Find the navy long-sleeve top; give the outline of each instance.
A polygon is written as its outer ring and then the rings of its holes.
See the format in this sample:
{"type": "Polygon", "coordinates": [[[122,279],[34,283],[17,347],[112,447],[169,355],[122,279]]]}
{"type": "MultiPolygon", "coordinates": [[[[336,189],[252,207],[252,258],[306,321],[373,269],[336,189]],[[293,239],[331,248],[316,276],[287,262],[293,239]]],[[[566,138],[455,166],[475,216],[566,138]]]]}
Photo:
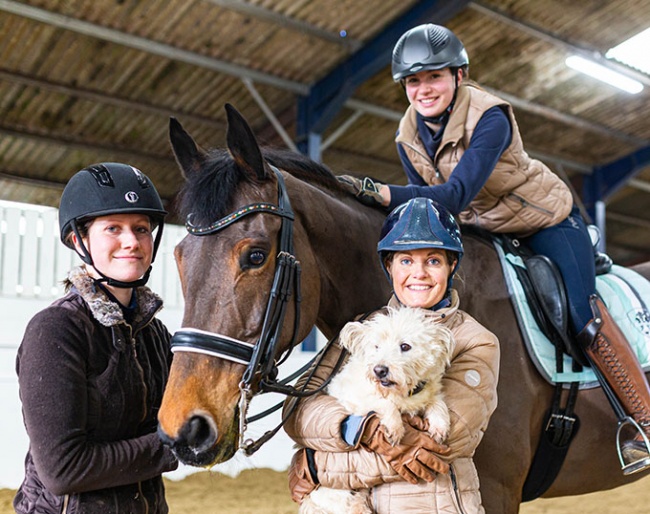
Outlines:
{"type": "MultiPolygon", "coordinates": [[[[507,115],[499,105],[486,110],[477,124],[468,146],[455,169],[445,183],[438,185],[427,185],[408,158],[401,144],[397,145],[398,152],[406,173],[408,181],[406,186],[389,185],[391,196],[390,207],[391,209],[415,197],[427,197],[445,206],[453,215],[457,215],[468,207],[488,179],[500,157],[510,144],[512,136],[512,129],[507,115]]],[[[445,125],[435,133],[427,126],[423,118],[417,113],[418,132],[432,162],[443,136],[445,125]]]]}

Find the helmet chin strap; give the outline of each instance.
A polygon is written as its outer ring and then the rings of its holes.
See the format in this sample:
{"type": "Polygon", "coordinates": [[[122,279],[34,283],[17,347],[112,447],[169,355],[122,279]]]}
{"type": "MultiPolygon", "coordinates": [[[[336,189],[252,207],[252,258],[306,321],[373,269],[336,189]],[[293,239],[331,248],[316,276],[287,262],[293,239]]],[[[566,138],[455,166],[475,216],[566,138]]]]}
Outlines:
{"type": "Polygon", "coordinates": [[[134,288],[142,286],[146,284],[149,278],[152,266],[150,266],[144,275],[140,279],[133,281],[126,282],[117,280],[106,276],[92,264],[91,264],[95,270],[102,278],[98,279],[93,279],[95,283],[100,283],[105,282],[109,286],[120,288],[134,288]]]}
{"type": "MultiPolygon", "coordinates": [[[[126,289],[139,287],[144,285],[148,282],[152,267],[151,265],[140,279],[133,281],[121,281],[111,278],[104,274],[94,265],[92,257],[87,249],[77,228],[76,220],[71,221],[71,227],[76,237],[82,252],[80,253],[75,246],[75,252],[79,255],[83,262],[93,267],[93,269],[103,278],[97,279],[93,279],[95,283],[100,283],[104,282],[109,286],[126,289]]],[[[161,238],[161,228],[160,226],[154,244],[154,254],[152,258],[152,264],[161,238]]]]}

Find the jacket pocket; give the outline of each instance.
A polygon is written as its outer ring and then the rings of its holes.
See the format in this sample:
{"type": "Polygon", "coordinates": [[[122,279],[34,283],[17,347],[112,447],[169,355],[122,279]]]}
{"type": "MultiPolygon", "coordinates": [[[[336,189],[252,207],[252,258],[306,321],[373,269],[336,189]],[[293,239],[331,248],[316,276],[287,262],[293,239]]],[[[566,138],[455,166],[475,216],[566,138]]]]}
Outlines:
{"type": "Polygon", "coordinates": [[[514,193],[508,193],[507,197],[513,200],[519,204],[523,208],[529,208],[533,209],[542,214],[552,217],[554,213],[548,209],[542,207],[532,203],[528,200],[521,196],[514,193]]]}

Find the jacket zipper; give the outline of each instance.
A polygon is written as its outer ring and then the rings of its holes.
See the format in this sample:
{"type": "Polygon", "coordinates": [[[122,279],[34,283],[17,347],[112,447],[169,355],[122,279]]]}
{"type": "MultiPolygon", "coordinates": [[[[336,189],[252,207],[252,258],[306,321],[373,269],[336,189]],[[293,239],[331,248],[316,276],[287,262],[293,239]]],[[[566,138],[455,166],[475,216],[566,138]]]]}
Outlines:
{"type": "Polygon", "coordinates": [[[513,198],[517,201],[524,207],[529,207],[533,209],[537,210],[550,216],[553,216],[553,212],[549,210],[536,205],[531,203],[524,198],[514,193],[508,193],[507,197],[508,196],[513,198]]]}
{"type": "MultiPolygon", "coordinates": [[[[147,402],[148,394],[148,387],[144,376],[144,372],[138,358],[137,346],[137,342],[136,337],[137,332],[134,332],[133,327],[127,323],[123,323],[127,328],[129,332],[129,337],[133,351],[134,359],[139,371],[144,392],[142,400],[143,410],[143,416],[141,422],[146,418],[148,411],[148,406],[147,402]]],[[[147,326],[152,322],[150,321],[138,330],[138,332],[147,326]]]]}
{"type": "Polygon", "coordinates": [[[67,514],[69,505],[70,496],[71,495],[67,494],[64,496],[63,505],[62,514],[67,514]]]}
{"type": "Polygon", "coordinates": [[[412,145],[406,142],[400,143],[408,147],[413,151],[418,154],[429,162],[434,170],[435,176],[438,180],[442,178],[444,182],[446,182],[439,169],[437,165],[432,161],[431,157],[427,154],[422,153],[419,149],[412,145]]]}
{"type": "Polygon", "coordinates": [[[455,500],[456,505],[455,506],[459,514],[467,514],[463,507],[455,471],[453,464],[450,464],[449,474],[452,484],[453,495],[452,496],[455,500]]]}

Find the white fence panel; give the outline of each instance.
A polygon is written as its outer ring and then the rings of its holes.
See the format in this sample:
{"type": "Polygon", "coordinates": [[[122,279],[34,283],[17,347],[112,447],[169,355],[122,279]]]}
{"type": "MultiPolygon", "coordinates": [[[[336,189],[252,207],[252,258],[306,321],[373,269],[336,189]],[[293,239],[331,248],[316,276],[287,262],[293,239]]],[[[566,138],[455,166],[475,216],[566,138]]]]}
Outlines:
{"type": "Polygon", "coordinates": [[[29,210],[23,212],[23,217],[20,224],[20,230],[21,242],[19,268],[19,275],[18,279],[19,283],[17,292],[21,295],[30,297],[37,296],[40,290],[37,286],[37,277],[39,253],[39,240],[43,230],[42,220],[38,212],[29,210]]]}
{"type": "Polygon", "coordinates": [[[21,259],[20,250],[20,239],[19,228],[21,216],[21,210],[11,208],[3,210],[2,258],[2,275],[0,279],[2,286],[2,295],[14,296],[17,292],[18,280],[18,270],[21,259]]]}
{"type": "Polygon", "coordinates": [[[58,223],[58,214],[55,208],[42,213],[42,221],[43,227],[38,249],[39,254],[37,274],[38,278],[39,295],[43,297],[48,297],[51,295],[57,296],[58,287],[55,287],[58,278],[55,273],[55,268],[54,249],[57,245],[61,245],[59,238],[58,223]]]}

